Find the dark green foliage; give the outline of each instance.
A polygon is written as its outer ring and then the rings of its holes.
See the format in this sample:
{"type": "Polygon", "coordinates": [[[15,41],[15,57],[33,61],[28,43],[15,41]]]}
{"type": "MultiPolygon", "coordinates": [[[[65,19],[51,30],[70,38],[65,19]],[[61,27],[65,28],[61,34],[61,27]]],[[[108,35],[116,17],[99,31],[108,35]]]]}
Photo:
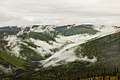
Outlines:
{"type": "Polygon", "coordinates": [[[39,25],[33,25],[32,28],[35,28],[41,26],[39,25]]]}
{"type": "Polygon", "coordinates": [[[46,33],[42,33],[34,32],[30,32],[29,35],[30,38],[38,39],[44,41],[48,42],[49,44],[49,41],[55,41],[54,36],[53,38],[50,34],[46,33]]]}
{"type": "Polygon", "coordinates": [[[25,63],[25,67],[24,65],[26,71],[30,73],[32,73],[37,67],[38,69],[38,65],[40,65],[40,63],[32,61],[29,59],[27,59],[25,63]]]}
{"type": "Polygon", "coordinates": [[[2,39],[0,39],[0,50],[1,50],[5,51],[5,47],[8,43],[9,42],[2,39]]]}
{"type": "Polygon", "coordinates": [[[110,35],[97,39],[90,41],[81,45],[77,48],[75,52],[76,52],[76,55],[82,54],[84,56],[88,56],[89,58],[93,58],[93,56],[96,56],[97,58],[97,62],[94,64],[97,66],[102,66],[104,68],[108,68],[119,67],[120,65],[120,61],[119,63],[120,57],[120,33],[116,33],[111,35],[110,35]]]}
{"type": "Polygon", "coordinates": [[[27,45],[33,47],[33,48],[37,48],[37,44],[36,46],[34,43],[26,41],[24,41],[27,45]]]}
{"type": "Polygon", "coordinates": [[[22,35],[18,35],[17,37],[24,40],[24,39],[28,39],[29,37],[28,33],[23,33],[22,35]]]}
{"type": "Polygon", "coordinates": [[[43,59],[40,54],[39,54],[33,50],[31,49],[27,46],[23,44],[21,44],[22,51],[21,49],[20,53],[22,57],[25,57],[34,61],[38,61],[42,59],[43,59]]]}
{"type": "Polygon", "coordinates": [[[51,56],[51,54],[46,54],[44,57],[45,59],[51,56]]]}
{"type": "Polygon", "coordinates": [[[57,48],[53,48],[55,49],[50,49],[51,51],[55,53],[56,52],[60,50],[57,48]]]}
{"type": "Polygon", "coordinates": [[[0,61],[1,59],[3,63],[4,60],[4,63],[13,65],[14,66],[18,68],[24,68],[24,65],[25,61],[20,58],[18,58],[14,56],[10,55],[11,54],[6,52],[0,51],[0,61]]]}
{"type": "Polygon", "coordinates": [[[25,31],[29,31],[30,29],[30,27],[27,27],[23,30],[25,31]]]}
{"type": "MultiPolygon", "coordinates": [[[[117,72],[117,68],[110,68],[112,69],[108,68],[101,68],[101,66],[97,66],[85,67],[86,63],[82,62],[75,62],[67,64],[70,66],[66,67],[63,65],[61,66],[48,68],[44,69],[40,69],[39,71],[35,71],[32,73],[31,74],[29,73],[24,74],[18,77],[15,78],[19,80],[23,79],[21,80],[27,80],[25,79],[30,80],[75,80],[88,78],[92,77],[96,77],[103,76],[101,77],[105,78],[105,76],[120,76],[120,74],[117,73],[120,73],[118,70],[117,72]]],[[[89,64],[88,62],[87,64],[89,64]]]]}

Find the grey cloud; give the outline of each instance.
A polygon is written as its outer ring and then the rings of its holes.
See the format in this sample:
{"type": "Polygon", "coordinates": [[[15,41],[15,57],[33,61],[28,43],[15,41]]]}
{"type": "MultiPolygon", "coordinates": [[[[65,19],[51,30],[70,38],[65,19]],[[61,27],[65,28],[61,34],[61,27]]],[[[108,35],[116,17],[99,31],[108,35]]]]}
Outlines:
{"type": "Polygon", "coordinates": [[[0,23],[6,21],[6,22],[11,21],[15,19],[16,18],[5,13],[0,13],[0,23]]]}
{"type": "MultiPolygon", "coordinates": [[[[101,20],[100,17],[96,17],[99,16],[103,17],[107,16],[120,16],[120,4],[119,6],[120,0],[0,0],[0,10],[4,12],[4,13],[0,14],[3,15],[0,20],[0,23],[6,23],[17,24],[21,22],[21,24],[40,23],[49,23],[53,24],[57,23],[61,23],[78,22],[75,20],[78,20],[82,22],[83,19],[83,21],[86,20],[86,22],[88,18],[85,17],[88,16],[89,16],[89,20],[90,19],[94,18],[98,20],[98,21],[101,20]]],[[[120,20],[117,17],[118,21],[120,20]]],[[[105,18],[101,19],[103,20],[105,18]]]]}

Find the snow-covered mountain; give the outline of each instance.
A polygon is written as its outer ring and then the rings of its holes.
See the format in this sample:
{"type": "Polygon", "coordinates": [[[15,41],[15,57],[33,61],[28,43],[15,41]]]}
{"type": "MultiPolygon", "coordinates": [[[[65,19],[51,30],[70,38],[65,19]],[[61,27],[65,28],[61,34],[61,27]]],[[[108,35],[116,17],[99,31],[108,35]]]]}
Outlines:
{"type": "Polygon", "coordinates": [[[15,67],[22,68],[20,67],[24,68],[24,62],[26,66],[26,61],[30,61],[29,66],[34,64],[32,63],[36,63],[38,64],[35,69],[41,66],[44,67],[55,66],[62,65],[73,62],[77,61],[81,61],[93,63],[97,62],[98,58],[99,57],[95,55],[91,55],[91,59],[86,53],[86,55],[82,53],[81,49],[81,45],[93,40],[99,39],[100,38],[114,33],[119,32],[119,27],[117,26],[104,26],[106,25],[95,26],[92,24],[88,24],[76,25],[74,24],[72,25],[57,26],[53,25],[36,25],[24,27],[13,27],[15,26],[9,27],[4,27],[0,28],[1,42],[0,50],[2,51],[1,56],[4,54],[2,53],[6,53],[8,58],[10,57],[10,59],[9,61],[5,59],[7,58],[2,57],[6,64],[10,63],[9,64],[8,67],[4,67],[4,65],[2,64],[0,69],[3,68],[1,69],[5,68],[7,70],[11,69],[9,66],[12,66],[14,69],[15,67]],[[11,61],[11,60],[15,60],[17,62],[11,61]],[[19,58],[19,60],[16,59],[19,58]],[[4,31],[4,35],[3,33],[4,31]]]}
{"type": "Polygon", "coordinates": [[[116,32],[116,30],[114,27],[110,26],[109,27],[101,26],[100,27],[92,25],[93,24],[86,24],[78,25],[72,24],[74,25],[57,26],[51,25],[36,25],[30,26],[23,28],[21,28],[17,34],[4,36],[4,40],[7,41],[8,41],[8,43],[5,47],[6,51],[7,51],[13,55],[14,55],[17,57],[19,57],[26,60],[26,59],[30,59],[33,61],[38,61],[45,67],[47,67],[51,65],[54,66],[54,65],[58,65],[62,64],[58,62],[62,62],[61,61],[65,63],[68,62],[72,62],[77,60],[81,60],[93,62],[97,61],[97,57],[93,56],[95,57],[93,59],[89,59],[86,55],[84,58],[81,54],[78,58],[75,54],[75,50],[79,45],[84,43],[91,39],[105,36],[116,32]]]}
{"type": "Polygon", "coordinates": [[[68,28],[70,25],[63,26],[57,27],[49,25],[35,25],[33,26],[28,27],[24,28],[21,28],[21,29],[17,34],[13,35],[9,35],[3,39],[7,41],[8,41],[8,45],[6,47],[10,49],[6,49],[11,53],[18,57],[20,57],[24,58],[24,59],[29,56],[30,56],[30,55],[26,55],[25,51],[26,52],[27,48],[28,50],[32,50],[33,53],[33,54],[30,53],[31,52],[26,53],[28,54],[31,54],[31,57],[34,54],[37,55],[36,57],[40,56],[43,57],[48,56],[46,55],[51,55],[65,47],[69,45],[67,44],[72,44],[77,42],[81,39],[83,39],[78,37],[80,37],[88,35],[87,33],[89,33],[94,34],[90,32],[88,32],[89,30],[94,32],[95,33],[98,31],[93,29],[92,29],[90,25],[90,28],[89,28],[82,26],[78,27],[80,26],[73,26],[71,25],[72,27],[68,29],[68,28]],[[84,34],[79,32],[77,33],[75,33],[73,32],[78,30],[82,30],[80,31],[85,33],[84,34]],[[69,33],[66,33],[67,31],[73,34],[69,35],[70,36],[64,36],[69,33]],[[24,45],[24,50],[23,48],[24,45]],[[21,54],[23,55],[21,56],[21,54]],[[23,53],[25,54],[23,54],[22,53],[23,53]]]}

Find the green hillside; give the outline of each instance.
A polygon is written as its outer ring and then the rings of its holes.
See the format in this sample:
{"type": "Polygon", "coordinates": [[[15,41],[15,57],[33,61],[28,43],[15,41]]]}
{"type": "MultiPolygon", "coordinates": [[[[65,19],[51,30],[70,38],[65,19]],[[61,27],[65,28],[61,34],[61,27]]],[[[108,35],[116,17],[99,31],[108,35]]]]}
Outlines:
{"type": "Polygon", "coordinates": [[[12,65],[13,66],[19,68],[24,68],[23,65],[24,67],[24,63],[25,61],[23,59],[19,58],[15,57],[17,56],[12,55],[8,52],[7,52],[5,47],[8,43],[8,42],[2,39],[0,39],[0,45],[1,43],[0,48],[0,57],[1,65],[3,63],[12,65]]]}
{"type": "Polygon", "coordinates": [[[18,58],[14,56],[13,56],[9,53],[2,51],[0,51],[0,61],[3,62],[4,60],[4,63],[9,64],[15,67],[20,68],[24,68],[24,63],[25,61],[20,58],[18,58]]]}
{"type": "Polygon", "coordinates": [[[92,56],[97,56],[98,60],[97,64],[98,62],[98,64],[101,63],[102,63],[102,66],[106,66],[109,65],[109,67],[114,66],[118,67],[120,63],[119,61],[120,59],[120,33],[114,33],[116,34],[109,35],[95,40],[88,42],[79,46],[83,47],[82,48],[78,47],[76,50],[76,54],[82,53],[82,55],[86,55],[90,58],[94,57],[92,56]],[[81,48],[81,52],[80,50],[81,48]]]}
{"type": "Polygon", "coordinates": [[[92,35],[97,33],[98,31],[91,28],[81,27],[74,27],[70,28],[64,27],[56,27],[55,30],[54,35],[58,35],[58,34],[66,36],[69,36],[79,34],[86,34],[84,33],[92,34],[92,35]]]}

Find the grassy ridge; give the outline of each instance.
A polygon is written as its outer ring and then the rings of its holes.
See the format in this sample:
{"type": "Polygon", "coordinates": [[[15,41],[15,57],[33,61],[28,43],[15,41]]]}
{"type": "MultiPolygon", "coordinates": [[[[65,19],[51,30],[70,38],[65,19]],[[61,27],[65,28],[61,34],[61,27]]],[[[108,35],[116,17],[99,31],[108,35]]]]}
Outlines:
{"type": "Polygon", "coordinates": [[[15,67],[20,68],[25,68],[23,67],[25,62],[25,61],[21,59],[11,55],[5,52],[1,51],[0,52],[0,59],[6,62],[6,64],[10,64],[15,67]]]}

